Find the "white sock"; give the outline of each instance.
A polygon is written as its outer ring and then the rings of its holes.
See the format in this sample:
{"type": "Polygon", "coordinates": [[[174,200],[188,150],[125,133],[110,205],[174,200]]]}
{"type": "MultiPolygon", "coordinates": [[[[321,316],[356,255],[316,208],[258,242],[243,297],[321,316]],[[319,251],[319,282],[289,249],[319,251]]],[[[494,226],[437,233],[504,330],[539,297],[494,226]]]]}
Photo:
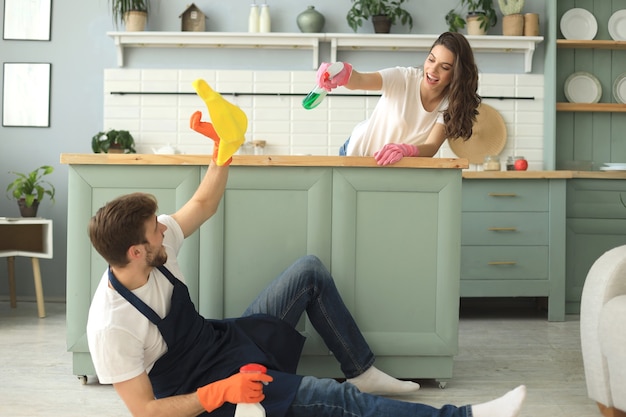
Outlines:
{"type": "Polygon", "coordinates": [[[484,403],[476,405],[472,405],[472,413],[474,417],[516,417],[520,411],[526,396],[526,386],[521,385],[510,391],[504,395],[494,400],[484,403]]]}
{"type": "Polygon", "coordinates": [[[400,395],[412,393],[420,389],[420,385],[414,382],[399,380],[387,374],[372,366],[362,374],[354,378],[347,379],[348,382],[354,385],[362,392],[377,395],[400,395]]]}

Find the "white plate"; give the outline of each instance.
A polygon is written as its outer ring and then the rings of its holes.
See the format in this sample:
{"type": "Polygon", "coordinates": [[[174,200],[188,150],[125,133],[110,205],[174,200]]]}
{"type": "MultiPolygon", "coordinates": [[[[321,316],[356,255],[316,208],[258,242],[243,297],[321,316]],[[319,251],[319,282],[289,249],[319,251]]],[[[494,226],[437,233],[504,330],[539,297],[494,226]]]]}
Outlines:
{"type": "Polygon", "coordinates": [[[560,21],[560,28],[563,35],[566,39],[585,40],[593,40],[597,33],[597,22],[593,14],[585,9],[579,8],[573,8],[564,13],[560,21]]]}
{"type": "Polygon", "coordinates": [[[599,170],[606,171],[626,171],[626,167],[618,167],[604,166],[599,168],[601,169],[599,170]]]}
{"type": "Polygon", "coordinates": [[[603,165],[610,167],[619,167],[626,168],[626,163],[604,163],[603,165]]]}
{"type": "Polygon", "coordinates": [[[590,73],[581,71],[572,74],[566,79],[564,92],[568,101],[574,103],[596,103],[600,100],[602,93],[601,85],[598,79],[590,73]]]}
{"type": "Polygon", "coordinates": [[[626,9],[622,9],[617,11],[613,13],[609,20],[608,25],[608,29],[609,33],[613,40],[626,40],[626,9]]]}
{"type": "Polygon", "coordinates": [[[613,84],[613,96],[616,102],[621,103],[626,103],[626,72],[618,76],[615,80],[613,84]]]}

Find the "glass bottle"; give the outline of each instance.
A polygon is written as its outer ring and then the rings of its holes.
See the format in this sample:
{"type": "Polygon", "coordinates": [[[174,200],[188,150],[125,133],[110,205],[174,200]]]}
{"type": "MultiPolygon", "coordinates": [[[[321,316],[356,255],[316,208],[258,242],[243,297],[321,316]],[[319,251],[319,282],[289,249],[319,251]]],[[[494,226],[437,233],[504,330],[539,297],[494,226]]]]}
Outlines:
{"type": "Polygon", "coordinates": [[[267,33],[267,32],[271,32],[271,20],[269,6],[269,5],[265,4],[265,3],[261,5],[260,14],[260,16],[259,31],[267,33]]]}
{"type": "Polygon", "coordinates": [[[259,9],[258,4],[255,3],[251,4],[250,9],[248,20],[248,32],[254,33],[255,32],[259,32],[260,20],[259,9]]]}

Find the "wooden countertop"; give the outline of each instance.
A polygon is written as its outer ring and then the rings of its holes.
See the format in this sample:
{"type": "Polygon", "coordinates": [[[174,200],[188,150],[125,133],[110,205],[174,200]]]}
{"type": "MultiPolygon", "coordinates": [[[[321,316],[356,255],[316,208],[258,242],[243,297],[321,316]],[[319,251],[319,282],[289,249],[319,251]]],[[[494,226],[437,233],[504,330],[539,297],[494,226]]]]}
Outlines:
{"type": "Polygon", "coordinates": [[[626,171],[574,171],[566,170],[544,171],[538,171],[533,170],[529,171],[463,171],[462,175],[464,179],[626,179],[626,171]]]}
{"type": "MultiPolygon", "coordinates": [[[[387,167],[378,167],[372,157],[318,156],[260,155],[234,155],[232,166],[315,166],[340,167],[414,168],[457,169],[467,169],[469,165],[467,159],[449,158],[405,158],[398,163],[387,167]]],[[[168,155],[146,154],[81,154],[63,153],[60,158],[60,162],[64,164],[89,165],[196,165],[207,166],[211,160],[211,155],[192,155],[184,154],[168,155]]],[[[542,171],[462,171],[463,179],[574,179],[578,178],[591,179],[626,179],[626,171],[572,171],[568,170],[542,171]]]]}
{"type": "MultiPolygon", "coordinates": [[[[405,158],[398,163],[387,167],[379,167],[372,157],[317,156],[262,155],[234,155],[231,166],[288,166],[363,167],[394,168],[464,169],[469,167],[468,159],[450,158],[405,158]]],[[[89,165],[199,165],[206,166],[211,162],[212,155],[194,155],[182,154],[168,155],[146,154],[61,154],[60,162],[64,164],[89,165]]]]}

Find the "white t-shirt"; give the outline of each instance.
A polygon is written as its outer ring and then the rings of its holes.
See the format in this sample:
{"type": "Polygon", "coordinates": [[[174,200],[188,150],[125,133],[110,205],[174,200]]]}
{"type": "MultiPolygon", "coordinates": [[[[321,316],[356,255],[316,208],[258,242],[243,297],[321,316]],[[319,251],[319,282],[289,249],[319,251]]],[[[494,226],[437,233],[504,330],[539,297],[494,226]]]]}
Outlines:
{"type": "Polygon", "coordinates": [[[396,67],[381,70],[382,80],[382,94],[370,117],[357,125],[352,131],[346,152],[347,156],[371,156],[388,143],[403,143],[417,145],[424,143],[436,123],[444,124],[442,111],[447,109],[448,103],[447,97],[443,99],[437,108],[430,113],[423,108],[420,95],[420,84],[423,77],[423,68],[407,67],[396,67]]]}
{"type": "MultiPolygon", "coordinates": [[[[108,269],[103,275],[97,288],[90,307],[87,328],[88,345],[98,378],[101,383],[108,384],[126,381],[151,370],[154,364],[167,350],[167,346],[157,327],[115,290],[109,287],[108,269]]],[[[163,319],[170,311],[173,286],[161,272],[154,267],[146,284],[132,291],[138,297],[149,306],[163,319]]],[[[167,226],[163,244],[168,255],[166,266],[177,278],[185,282],[177,262],[177,256],[184,239],[183,233],[177,222],[169,215],[160,215],[157,220],[167,226]]]]}

